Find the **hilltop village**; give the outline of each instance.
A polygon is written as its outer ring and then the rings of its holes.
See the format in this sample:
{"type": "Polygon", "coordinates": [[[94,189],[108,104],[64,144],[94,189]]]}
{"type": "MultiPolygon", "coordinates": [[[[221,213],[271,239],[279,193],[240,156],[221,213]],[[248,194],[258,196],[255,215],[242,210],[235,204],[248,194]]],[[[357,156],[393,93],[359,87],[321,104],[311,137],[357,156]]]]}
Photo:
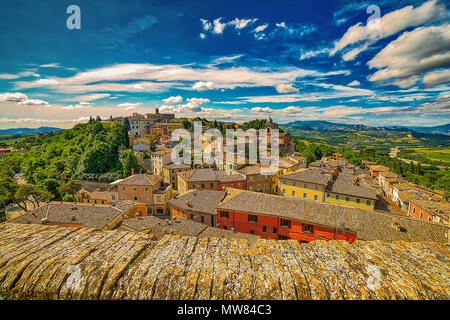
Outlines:
{"type": "MultiPolygon", "coordinates": [[[[294,145],[288,132],[279,131],[279,161],[277,167],[267,163],[250,163],[247,151],[251,142],[247,140],[244,161],[238,160],[238,150],[223,150],[223,157],[216,157],[215,163],[174,163],[171,156],[179,140],[172,141],[172,133],[179,128],[189,130],[194,140],[193,119],[177,119],[174,114],[159,113],[157,108],[154,113],[144,115],[135,113],[131,116],[101,121],[108,123],[121,121],[127,124],[129,147],[139,163],[139,172],[132,167],[129,176],[110,182],[83,180],[75,190],[71,201],[51,201],[36,203],[29,201],[27,207],[12,204],[6,208],[6,223],[32,224],[81,228],[91,228],[103,231],[115,229],[148,233],[153,240],[159,240],[166,234],[175,234],[202,237],[239,238],[255,241],[259,239],[294,240],[303,243],[319,240],[344,240],[352,244],[355,240],[412,241],[430,241],[444,243],[449,241],[448,230],[450,207],[442,192],[425,188],[408,182],[387,168],[366,160],[361,167],[353,165],[338,152],[309,163],[306,158],[294,151],[294,145]],[[226,157],[225,152],[233,152],[233,157],[226,157]]],[[[279,126],[270,118],[257,130],[258,134],[262,130],[272,134],[279,126]]],[[[225,128],[246,129],[241,124],[214,124],[222,132],[225,128]]],[[[214,153],[213,143],[203,136],[202,149],[214,153]]],[[[206,131],[209,127],[204,124],[201,131],[206,131]]],[[[271,144],[266,148],[271,154],[271,144]]]]}

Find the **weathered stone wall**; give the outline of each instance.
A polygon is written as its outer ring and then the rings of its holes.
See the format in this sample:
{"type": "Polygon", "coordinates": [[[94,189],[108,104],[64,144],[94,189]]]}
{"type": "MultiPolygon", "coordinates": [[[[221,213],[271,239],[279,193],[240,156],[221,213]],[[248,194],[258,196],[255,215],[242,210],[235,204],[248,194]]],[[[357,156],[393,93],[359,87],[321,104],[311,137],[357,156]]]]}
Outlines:
{"type": "Polygon", "coordinates": [[[227,239],[166,236],[158,242],[151,241],[149,236],[141,233],[118,231],[95,231],[91,229],[80,229],[18,224],[0,224],[0,296],[6,299],[450,299],[450,252],[447,246],[434,243],[413,243],[401,242],[385,243],[378,241],[364,242],[358,241],[351,245],[343,241],[318,241],[301,245],[293,241],[259,240],[251,244],[245,239],[227,239]]]}

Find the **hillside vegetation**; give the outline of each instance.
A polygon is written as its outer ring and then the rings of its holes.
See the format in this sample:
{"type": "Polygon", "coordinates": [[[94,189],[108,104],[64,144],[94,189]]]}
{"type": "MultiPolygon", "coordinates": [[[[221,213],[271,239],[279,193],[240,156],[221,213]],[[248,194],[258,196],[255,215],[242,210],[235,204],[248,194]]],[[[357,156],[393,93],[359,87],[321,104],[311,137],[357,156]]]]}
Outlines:
{"type": "Polygon", "coordinates": [[[21,150],[6,155],[0,158],[0,207],[12,201],[35,195],[42,196],[44,200],[49,198],[68,199],[74,194],[72,187],[79,184],[78,180],[86,179],[104,181],[111,181],[131,175],[131,169],[140,170],[136,157],[128,147],[129,143],[128,136],[125,124],[120,122],[104,123],[97,121],[91,121],[86,124],[78,124],[71,129],[58,132],[29,137],[21,140],[21,150]],[[13,177],[19,173],[34,189],[26,189],[18,184],[13,177]]]}

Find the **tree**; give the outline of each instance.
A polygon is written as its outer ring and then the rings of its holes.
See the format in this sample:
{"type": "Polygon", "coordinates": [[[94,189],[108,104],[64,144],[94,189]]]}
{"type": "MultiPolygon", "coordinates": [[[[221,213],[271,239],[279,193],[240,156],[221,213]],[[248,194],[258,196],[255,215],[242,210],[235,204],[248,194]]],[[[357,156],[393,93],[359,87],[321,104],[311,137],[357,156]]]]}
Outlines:
{"type": "Polygon", "coordinates": [[[0,208],[4,207],[13,201],[14,195],[17,190],[18,186],[18,184],[15,180],[8,176],[4,175],[0,176],[0,208]]]}
{"type": "Polygon", "coordinates": [[[72,180],[68,182],[59,187],[59,189],[58,189],[60,193],[63,197],[68,194],[72,196],[72,199],[75,199],[75,194],[82,189],[82,182],[78,180],[72,180]]]}
{"type": "Polygon", "coordinates": [[[41,190],[36,187],[37,186],[31,185],[19,185],[15,193],[14,194],[13,198],[17,205],[23,209],[23,210],[28,211],[27,204],[30,201],[33,205],[34,209],[38,208],[41,203],[50,201],[54,196],[50,192],[41,190]]]}
{"type": "Polygon", "coordinates": [[[192,125],[190,121],[188,119],[184,118],[183,117],[181,124],[182,122],[182,124],[184,128],[184,129],[189,130],[191,130],[192,125]]]}
{"type": "Polygon", "coordinates": [[[123,169],[123,176],[126,177],[130,176],[132,173],[133,168],[135,172],[139,172],[140,168],[137,157],[134,154],[131,150],[128,150],[128,151],[125,157],[124,157],[122,165],[123,169]]]}

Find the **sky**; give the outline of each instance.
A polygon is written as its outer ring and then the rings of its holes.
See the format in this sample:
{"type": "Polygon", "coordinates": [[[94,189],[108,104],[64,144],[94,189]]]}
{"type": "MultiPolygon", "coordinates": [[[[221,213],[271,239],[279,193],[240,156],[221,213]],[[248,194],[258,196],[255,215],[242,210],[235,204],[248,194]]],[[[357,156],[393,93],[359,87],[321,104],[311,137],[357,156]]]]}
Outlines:
{"type": "Polygon", "coordinates": [[[241,123],[252,119],[272,117],[278,123],[306,120],[325,120],[334,122],[380,126],[432,126],[450,123],[450,3],[443,0],[414,1],[396,0],[381,0],[372,2],[328,0],[200,1],[137,0],[57,1],[2,0],[0,4],[0,128],[49,126],[67,128],[96,115],[103,117],[130,115],[134,112],[151,114],[156,107],[162,112],[173,112],[179,117],[198,117],[241,123]],[[72,4],[79,7],[79,16],[76,11],[67,10],[72,4]],[[80,28],[72,28],[77,21],[80,28]]]}

